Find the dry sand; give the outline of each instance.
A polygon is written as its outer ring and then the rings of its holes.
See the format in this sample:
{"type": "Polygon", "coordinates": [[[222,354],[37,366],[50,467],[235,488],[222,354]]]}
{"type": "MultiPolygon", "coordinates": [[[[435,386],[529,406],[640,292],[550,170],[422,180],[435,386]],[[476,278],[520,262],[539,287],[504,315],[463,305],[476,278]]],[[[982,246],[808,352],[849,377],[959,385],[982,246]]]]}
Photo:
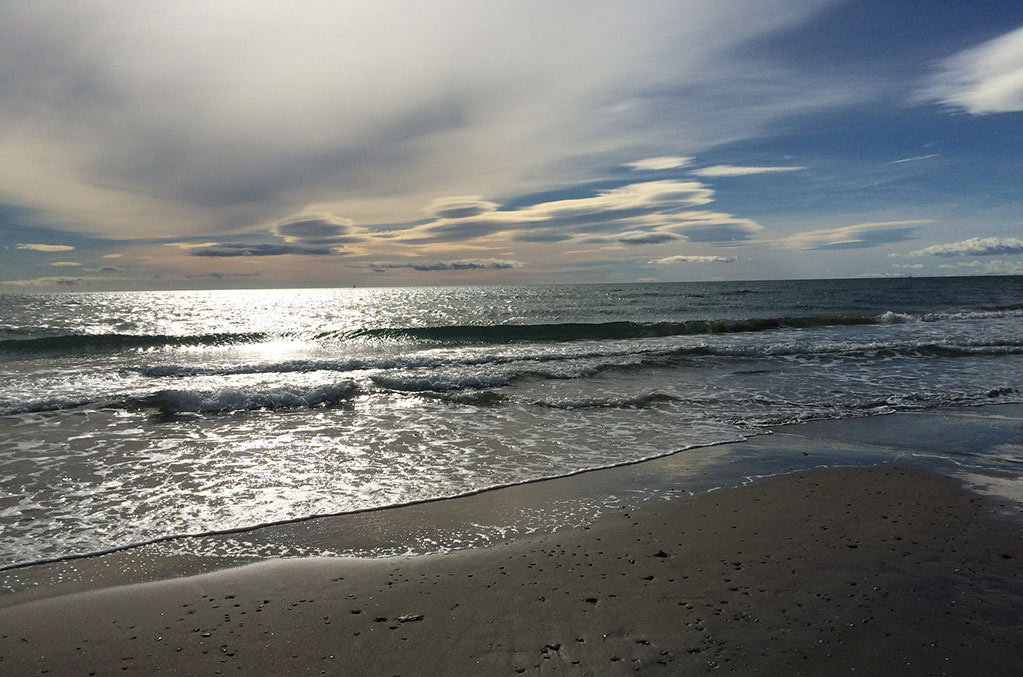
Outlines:
{"type": "Polygon", "coordinates": [[[1023,547],[1019,523],[1004,516],[991,501],[965,491],[952,480],[906,466],[815,470],[687,500],[666,501],[605,517],[592,527],[453,554],[374,560],[294,560],[266,563],[201,576],[93,591],[16,604],[0,611],[0,672],[7,674],[402,674],[588,674],[737,672],[747,674],[1017,674],[1023,662],[1023,547]]]}

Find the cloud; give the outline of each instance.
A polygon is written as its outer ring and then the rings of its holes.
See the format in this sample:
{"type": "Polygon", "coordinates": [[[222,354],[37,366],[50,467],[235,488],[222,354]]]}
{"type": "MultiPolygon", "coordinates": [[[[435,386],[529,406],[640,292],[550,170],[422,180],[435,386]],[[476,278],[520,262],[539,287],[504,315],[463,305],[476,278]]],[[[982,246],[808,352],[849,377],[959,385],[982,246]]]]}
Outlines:
{"type": "Polygon", "coordinates": [[[462,197],[447,197],[437,198],[431,201],[424,211],[431,217],[437,219],[455,219],[472,217],[493,211],[500,206],[496,203],[485,200],[478,196],[466,196],[462,197]]]}
{"type": "Polygon", "coordinates": [[[679,235],[673,233],[656,231],[630,231],[606,236],[593,236],[580,238],[579,242],[586,244],[612,244],[628,246],[637,246],[663,243],[681,239],[679,235]]]}
{"type": "Polygon", "coordinates": [[[1008,261],[997,259],[996,260],[982,261],[959,262],[955,265],[944,264],[939,266],[941,268],[957,270],[966,270],[973,274],[977,273],[995,275],[1018,275],[1023,274],[1023,262],[1019,261],[1008,261]]]}
{"type": "Polygon", "coordinates": [[[940,156],[941,154],[937,153],[933,153],[924,155],[904,158],[895,160],[888,163],[890,165],[908,163],[926,160],[935,158],[940,156]]]}
{"type": "Polygon", "coordinates": [[[82,264],[76,262],[66,261],[58,261],[50,263],[51,266],[58,267],[78,267],[82,264]]]}
{"type": "Polygon", "coordinates": [[[907,220],[902,221],[867,223],[822,230],[808,231],[790,236],[777,241],[779,246],[790,249],[813,250],[829,250],[866,248],[910,240],[917,228],[931,222],[930,220],[907,220]]]}
{"type": "Polygon", "coordinates": [[[570,233],[559,232],[555,230],[544,230],[529,230],[517,232],[509,234],[511,240],[519,242],[548,243],[562,242],[573,239],[574,236],[570,233]]]}
{"type": "Polygon", "coordinates": [[[932,246],[909,253],[913,256],[937,256],[941,257],[972,256],[1023,255],[1023,239],[1013,238],[990,238],[972,238],[958,242],[932,246]]]}
{"type": "Polygon", "coordinates": [[[723,165],[716,165],[694,170],[691,173],[698,176],[711,178],[744,176],[769,173],[791,172],[805,170],[806,168],[802,166],[745,166],[723,165]]]}
{"type": "Polygon", "coordinates": [[[919,94],[921,98],[938,102],[955,109],[962,110],[975,115],[1023,111],[1023,26],[973,48],[961,52],[943,61],[929,83],[919,94]]]}
{"type": "Polygon", "coordinates": [[[289,243],[322,244],[341,243],[354,241],[350,236],[354,231],[354,225],[352,220],[325,213],[309,213],[289,217],[278,222],[273,229],[274,234],[282,238],[289,243]]]}
{"type": "Polygon", "coordinates": [[[58,245],[31,243],[19,243],[16,249],[23,250],[30,250],[44,252],[62,252],[74,250],[75,247],[67,245],[58,245]]]}
{"type": "Polygon", "coordinates": [[[172,247],[188,251],[196,249],[216,246],[220,243],[209,241],[207,242],[175,242],[165,243],[165,246],[172,247]]]}
{"type": "Polygon", "coordinates": [[[650,261],[650,263],[660,265],[669,265],[679,263],[714,263],[733,262],[738,259],[734,257],[685,255],[676,255],[650,261]]]}
{"type": "Polygon", "coordinates": [[[681,167],[689,163],[693,159],[688,157],[674,156],[658,156],[623,164],[623,166],[639,171],[654,171],[671,169],[681,167]]]}
{"type": "Polygon", "coordinates": [[[124,257],[122,253],[110,253],[102,256],[101,258],[108,259],[113,259],[120,258],[124,257]]]}
{"type": "Polygon", "coordinates": [[[938,264],[938,268],[957,274],[980,275],[1023,275],[1023,261],[1008,261],[1000,259],[981,261],[977,260],[969,261],[960,261],[953,264],[938,264]]]}
{"type": "Polygon", "coordinates": [[[602,190],[591,196],[542,202],[514,209],[496,209],[460,218],[440,218],[426,224],[410,229],[400,237],[412,243],[465,240],[507,232],[517,239],[513,231],[526,231],[528,241],[555,241],[558,236],[550,236],[544,240],[542,231],[565,233],[591,234],[595,231],[620,230],[632,219],[659,214],[665,216],[690,207],[704,205],[713,201],[713,190],[698,181],[661,180],[628,184],[623,186],[602,190]]]}
{"type": "Polygon", "coordinates": [[[506,259],[462,259],[456,260],[425,262],[405,262],[401,263],[385,262],[378,262],[370,263],[367,267],[379,271],[390,269],[410,269],[418,271],[451,271],[474,270],[497,270],[521,268],[525,265],[521,261],[506,259]]]}
{"type": "MultiPolygon", "coordinates": [[[[471,3],[437,0],[412,7],[394,2],[365,3],[354,13],[348,3],[78,3],[32,2],[4,12],[0,35],[4,50],[0,88],[0,156],[19,160],[0,164],[0,192],[6,202],[37,211],[50,224],[113,238],[212,236],[266,230],[272,217],[315,207],[344,214],[359,224],[411,222],[431,196],[521,194],[588,184],[604,167],[663,148],[699,150],[757,135],[778,119],[857,98],[847,82],[801,75],[738,48],[801,24],[825,3],[802,0],[651,0],[642,10],[603,0],[576,12],[555,3],[471,3]]],[[[437,219],[464,214],[440,210],[437,219]]]]}
{"type": "Polygon", "coordinates": [[[82,282],[83,278],[53,277],[41,277],[37,278],[24,280],[14,280],[0,281],[0,284],[21,287],[36,287],[59,286],[73,286],[82,282]]]}
{"type": "Polygon", "coordinates": [[[202,247],[194,247],[189,249],[189,255],[197,257],[260,257],[290,255],[313,256],[327,256],[337,254],[335,248],[330,246],[313,246],[287,243],[275,244],[258,243],[254,244],[240,243],[218,243],[210,245],[205,243],[202,247]]]}
{"type": "Polygon", "coordinates": [[[223,279],[232,278],[239,278],[258,277],[262,274],[259,272],[239,273],[208,272],[210,273],[194,274],[185,275],[188,279],[197,278],[223,279]]]}
{"type": "Polygon", "coordinates": [[[692,242],[719,243],[736,243],[750,240],[763,230],[763,226],[755,221],[725,213],[701,210],[679,212],[667,218],[658,228],[662,230],[679,234],[692,242]]]}

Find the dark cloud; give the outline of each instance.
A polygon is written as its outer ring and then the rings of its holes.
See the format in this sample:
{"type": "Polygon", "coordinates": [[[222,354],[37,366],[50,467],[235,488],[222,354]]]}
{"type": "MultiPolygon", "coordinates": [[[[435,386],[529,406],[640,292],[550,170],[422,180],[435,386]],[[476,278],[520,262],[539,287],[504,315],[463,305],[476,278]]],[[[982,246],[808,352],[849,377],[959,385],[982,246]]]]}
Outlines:
{"type": "Polygon", "coordinates": [[[632,232],[625,233],[617,237],[617,241],[622,244],[629,245],[636,245],[657,244],[679,239],[677,235],[665,232],[632,232]]]}
{"type": "Polygon", "coordinates": [[[695,224],[678,227],[676,231],[690,241],[695,242],[733,242],[750,240],[760,228],[741,223],[721,223],[717,224],[695,224]]]}
{"type": "Polygon", "coordinates": [[[569,234],[553,230],[529,230],[515,233],[511,235],[510,239],[521,242],[548,243],[567,241],[573,237],[569,234]]]}
{"type": "Polygon", "coordinates": [[[331,246],[312,246],[286,243],[272,244],[221,243],[211,246],[192,249],[188,252],[191,256],[206,257],[256,257],[290,255],[313,256],[327,256],[337,254],[331,246]]]}
{"type": "MultiPolygon", "coordinates": [[[[300,240],[301,244],[312,245],[339,245],[365,242],[368,238],[362,235],[349,235],[342,236],[319,238],[309,238],[300,240]]],[[[294,241],[290,237],[288,241],[294,241]]]]}
{"type": "Polygon", "coordinates": [[[519,224],[513,221],[491,219],[484,216],[479,218],[463,219],[437,222],[424,231],[418,231],[421,235],[408,242],[425,243],[467,240],[517,228],[519,224]]]}
{"type": "Polygon", "coordinates": [[[274,230],[276,234],[290,242],[298,241],[308,244],[328,244],[350,235],[353,229],[353,224],[349,219],[345,219],[329,214],[303,214],[279,221],[274,230]]]}
{"type": "Polygon", "coordinates": [[[246,273],[231,273],[212,272],[208,273],[187,275],[186,278],[209,278],[214,279],[237,278],[259,277],[262,274],[258,272],[246,273]]]}
{"type": "Polygon", "coordinates": [[[389,269],[410,269],[418,271],[449,271],[472,270],[495,270],[521,268],[523,264],[519,261],[506,259],[464,259],[456,260],[425,262],[412,262],[398,263],[378,262],[369,264],[370,269],[381,271],[389,269]]]}
{"type": "Polygon", "coordinates": [[[434,199],[425,210],[430,217],[437,219],[456,219],[474,217],[495,210],[499,205],[476,196],[467,196],[463,197],[453,197],[434,199]]]}

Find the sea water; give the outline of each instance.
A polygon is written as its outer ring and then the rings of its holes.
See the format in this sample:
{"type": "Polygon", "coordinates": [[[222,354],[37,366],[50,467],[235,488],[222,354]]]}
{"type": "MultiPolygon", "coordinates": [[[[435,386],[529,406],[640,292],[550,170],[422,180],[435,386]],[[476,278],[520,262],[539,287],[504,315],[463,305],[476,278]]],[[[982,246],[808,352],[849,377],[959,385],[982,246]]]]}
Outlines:
{"type": "Polygon", "coordinates": [[[201,533],[448,496],[635,461],[747,437],[792,422],[880,415],[898,411],[1023,401],[1023,277],[952,278],[598,285],[84,293],[0,296],[0,566],[95,552],[175,535],[201,533]]]}

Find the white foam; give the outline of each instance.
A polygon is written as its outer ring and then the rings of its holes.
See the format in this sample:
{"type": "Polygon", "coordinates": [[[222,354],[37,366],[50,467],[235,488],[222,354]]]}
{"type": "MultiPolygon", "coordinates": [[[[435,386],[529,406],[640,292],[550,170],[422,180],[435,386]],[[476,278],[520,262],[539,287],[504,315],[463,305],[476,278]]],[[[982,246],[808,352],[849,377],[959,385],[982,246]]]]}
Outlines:
{"type": "Polygon", "coordinates": [[[881,324],[900,324],[921,321],[921,317],[906,313],[899,313],[892,311],[888,311],[880,315],[878,319],[881,324]]]}

